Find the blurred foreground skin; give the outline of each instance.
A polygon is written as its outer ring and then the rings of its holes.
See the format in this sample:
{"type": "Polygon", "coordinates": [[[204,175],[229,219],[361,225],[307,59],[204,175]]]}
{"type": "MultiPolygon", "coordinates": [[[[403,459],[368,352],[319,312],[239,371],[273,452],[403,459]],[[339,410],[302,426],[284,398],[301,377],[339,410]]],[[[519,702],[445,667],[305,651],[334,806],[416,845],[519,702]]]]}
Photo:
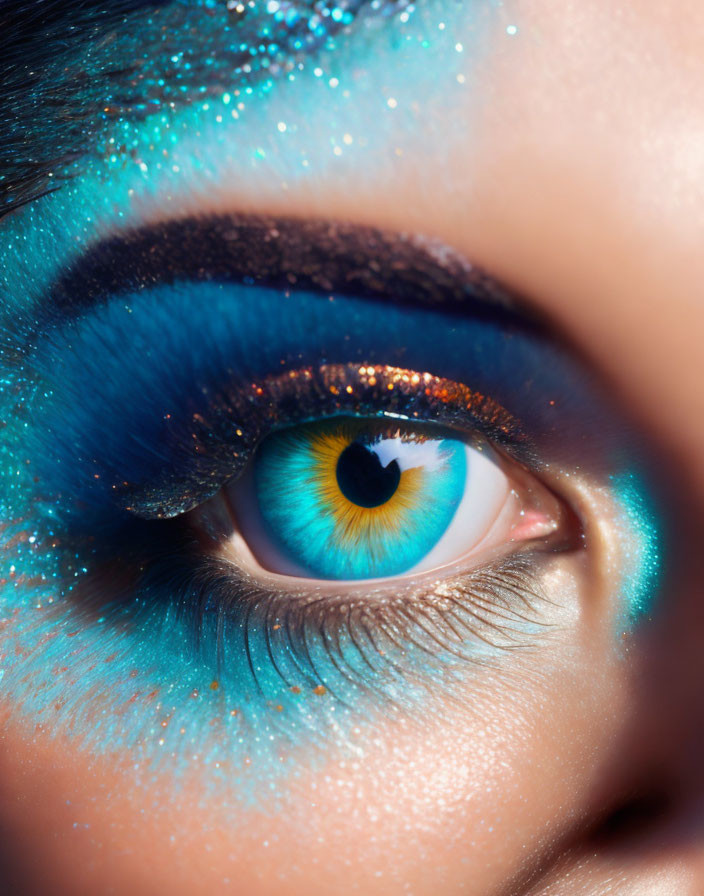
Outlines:
{"type": "MultiPolygon", "coordinates": [[[[389,724],[360,734],[370,742],[364,764],[353,769],[331,757],[329,766],[295,782],[284,813],[253,810],[235,832],[227,822],[227,808],[215,799],[204,805],[195,780],[174,793],[167,775],[143,789],[130,788],[129,762],[92,762],[69,742],[37,739],[30,719],[5,725],[0,760],[0,849],[8,893],[217,894],[415,894],[625,896],[704,894],[704,683],[702,555],[698,540],[704,523],[704,365],[700,343],[704,325],[704,6],[685,0],[661,3],[632,0],[616,9],[608,0],[516,0],[507,6],[507,21],[520,22],[520,40],[502,42],[479,76],[484,99],[468,133],[456,128],[464,110],[456,109],[443,171],[429,158],[403,156],[393,181],[321,182],[315,196],[274,188],[259,199],[261,212],[341,219],[438,237],[534,302],[565,333],[630,408],[671,469],[676,568],[658,624],[632,639],[628,663],[617,662],[595,619],[557,639],[548,658],[538,652],[520,659],[509,681],[487,672],[472,679],[464,701],[437,707],[437,727],[389,724]],[[467,148],[472,143],[472,177],[466,171],[467,148]]],[[[212,208],[239,209],[238,182],[219,190],[212,208]]],[[[0,708],[11,705],[13,693],[1,692],[0,708]]]]}

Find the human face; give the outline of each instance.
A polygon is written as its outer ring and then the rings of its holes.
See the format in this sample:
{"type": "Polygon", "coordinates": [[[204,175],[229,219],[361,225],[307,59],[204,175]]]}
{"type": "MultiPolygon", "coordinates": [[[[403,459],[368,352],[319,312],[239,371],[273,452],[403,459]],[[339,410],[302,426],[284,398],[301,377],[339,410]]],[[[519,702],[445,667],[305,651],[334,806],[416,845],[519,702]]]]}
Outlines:
{"type": "Polygon", "coordinates": [[[172,3],[70,11],[57,2],[26,51],[10,114],[24,127],[7,163],[11,212],[3,221],[4,505],[8,573],[3,584],[1,807],[8,879],[19,892],[427,893],[697,893],[703,888],[698,845],[701,651],[698,598],[703,438],[699,376],[702,174],[701,13],[677,1],[653,8],[522,0],[506,3],[429,1],[411,7],[347,8],[311,21],[309,5],[172,3]],[[385,469],[389,495],[363,495],[340,474],[340,457],[353,471],[385,469]],[[356,507],[352,539],[328,529],[351,504],[356,507]]]}

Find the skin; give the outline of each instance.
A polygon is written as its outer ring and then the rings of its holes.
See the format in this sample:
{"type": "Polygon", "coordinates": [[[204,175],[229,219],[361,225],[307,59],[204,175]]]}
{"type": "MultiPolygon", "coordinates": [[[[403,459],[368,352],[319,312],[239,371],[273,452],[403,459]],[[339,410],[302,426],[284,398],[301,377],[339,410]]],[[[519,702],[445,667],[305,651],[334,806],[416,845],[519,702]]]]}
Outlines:
{"type": "MultiPolygon", "coordinates": [[[[674,569],[657,624],[631,637],[626,663],[617,657],[604,620],[609,611],[584,613],[556,634],[549,650],[519,657],[503,675],[492,667],[473,677],[457,699],[434,697],[434,726],[406,717],[359,733],[365,760],[355,765],[331,754],[325,766],[292,781],[284,811],[250,810],[242,827],[228,824],[227,797],[199,806],[197,774],[175,793],[166,774],[141,789],[130,784],[128,761],[89,757],[68,740],[36,737],[31,719],[6,722],[0,759],[0,818],[8,876],[22,892],[52,892],[312,894],[323,893],[568,894],[697,894],[704,890],[704,862],[700,846],[704,785],[700,759],[704,731],[699,584],[703,570],[697,540],[704,512],[704,391],[701,387],[704,263],[701,247],[704,201],[704,62],[701,58],[704,8],[683,0],[658,5],[633,0],[616,14],[607,0],[555,4],[554,0],[517,0],[505,14],[520,25],[519,36],[497,40],[477,75],[479,102],[454,110],[445,171],[433,167],[433,143],[412,145],[388,176],[357,176],[353,191],[333,169],[301,187],[272,184],[251,196],[232,178],[209,207],[328,217],[436,236],[504,281],[546,314],[607,381],[671,472],[670,497],[678,522],[674,569]],[[661,798],[633,824],[599,829],[605,810],[625,804],[634,795],[661,798]]],[[[0,702],[6,711],[13,694],[3,693],[0,702]]]]}

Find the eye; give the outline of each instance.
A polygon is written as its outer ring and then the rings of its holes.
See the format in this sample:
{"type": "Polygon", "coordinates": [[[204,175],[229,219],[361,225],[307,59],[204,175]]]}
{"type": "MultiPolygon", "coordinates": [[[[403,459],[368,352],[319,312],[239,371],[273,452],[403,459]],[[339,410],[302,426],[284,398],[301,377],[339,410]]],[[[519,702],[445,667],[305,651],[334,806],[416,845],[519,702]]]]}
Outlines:
{"type": "MultiPolygon", "coordinates": [[[[68,703],[46,703],[57,724],[95,730],[94,678],[109,668],[107,721],[119,715],[129,743],[157,743],[149,757],[209,755],[244,764],[252,749],[279,770],[282,741],[294,747],[322,742],[328,710],[350,722],[398,700],[415,711],[426,688],[509,648],[530,647],[592,598],[577,580],[592,558],[576,499],[609,496],[638,521],[643,514],[632,476],[615,478],[625,457],[620,431],[589,378],[537,323],[517,310],[496,285],[446,252],[439,257],[405,238],[335,225],[225,217],[179,221],[99,244],[51,288],[52,304],[35,344],[25,345],[25,381],[31,384],[31,426],[6,431],[12,454],[8,548],[13,577],[34,591],[11,591],[15,603],[28,594],[49,635],[38,653],[28,627],[26,656],[36,656],[42,694],[51,694],[67,648],[54,631],[75,632],[68,703]],[[155,729],[152,696],[166,715],[155,729]]],[[[650,584],[636,575],[615,612],[627,619],[650,584]]],[[[6,677],[20,693],[27,681],[20,654],[6,677]]],[[[638,558],[650,551],[648,526],[638,558]]]]}
{"type": "Polygon", "coordinates": [[[556,526],[554,501],[549,514],[544,494],[541,512],[534,512],[526,526],[526,504],[536,504],[539,488],[534,480],[529,500],[515,470],[512,482],[495,451],[484,441],[470,440],[440,428],[372,419],[332,418],[275,432],[261,443],[247,471],[214,499],[212,512],[231,517],[234,530],[228,540],[228,551],[242,563],[283,575],[334,580],[358,580],[384,578],[436,569],[460,560],[466,561],[481,548],[487,552],[510,540],[521,526],[519,540],[547,534],[556,526]]]}

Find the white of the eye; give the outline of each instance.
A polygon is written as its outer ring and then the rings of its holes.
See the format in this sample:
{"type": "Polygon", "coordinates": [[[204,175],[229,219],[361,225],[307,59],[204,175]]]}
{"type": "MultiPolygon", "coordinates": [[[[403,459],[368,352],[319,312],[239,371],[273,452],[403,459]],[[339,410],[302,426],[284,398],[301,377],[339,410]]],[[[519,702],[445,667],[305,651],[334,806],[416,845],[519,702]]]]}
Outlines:
{"type": "Polygon", "coordinates": [[[511,489],[508,478],[500,467],[481,449],[465,445],[465,453],[467,470],[463,495],[459,505],[448,527],[436,545],[408,572],[418,572],[439,567],[460,559],[480,543],[489,532],[509,497],[511,489]]]}

